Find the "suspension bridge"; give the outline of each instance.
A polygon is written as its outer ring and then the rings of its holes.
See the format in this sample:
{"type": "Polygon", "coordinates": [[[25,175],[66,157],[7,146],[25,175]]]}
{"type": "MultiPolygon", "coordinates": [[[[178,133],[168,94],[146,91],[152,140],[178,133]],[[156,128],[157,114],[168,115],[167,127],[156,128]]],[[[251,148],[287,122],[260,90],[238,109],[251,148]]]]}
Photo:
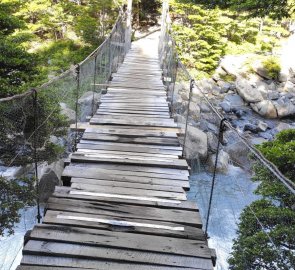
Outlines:
{"type": "Polygon", "coordinates": [[[81,269],[132,269],[136,270],[205,269],[212,269],[215,262],[215,253],[208,246],[197,205],[192,201],[187,200],[186,191],[190,188],[189,179],[189,167],[186,160],[182,158],[182,149],[177,135],[182,132],[171,117],[158,56],[158,34],[153,34],[133,44],[116,73],[112,73],[112,79],[107,85],[107,93],[101,97],[99,107],[88,123],[79,123],[71,128],[82,130],[83,134],[62,175],[64,186],[58,187],[48,201],[42,223],[35,226],[26,239],[23,251],[23,257],[18,270],[81,269]]]}

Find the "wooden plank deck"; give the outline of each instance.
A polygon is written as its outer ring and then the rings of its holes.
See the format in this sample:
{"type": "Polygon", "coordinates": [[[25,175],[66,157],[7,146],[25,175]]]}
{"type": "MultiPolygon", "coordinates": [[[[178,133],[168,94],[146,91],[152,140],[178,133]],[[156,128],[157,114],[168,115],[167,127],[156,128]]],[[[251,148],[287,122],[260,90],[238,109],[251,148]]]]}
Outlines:
{"type": "Polygon", "coordinates": [[[107,92],[102,98],[98,110],[88,123],[79,123],[77,129],[84,132],[76,151],[70,156],[70,160],[63,173],[64,187],[57,187],[48,202],[42,224],[35,226],[24,247],[22,260],[18,270],[94,269],[109,270],[160,270],[193,269],[206,270],[213,269],[214,252],[209,248],[203,232],[199,211],[195,203],[187,200],[185,189],[189,189],[189,168],[186,161],[180,157],[182,150],[177,136],[180,131],[169,114],[169,105],[166,99],[165,89],[161,82],[161,72],[156,55],[143,53],[140,43],[133,46],[113,78],[107,92]]]}

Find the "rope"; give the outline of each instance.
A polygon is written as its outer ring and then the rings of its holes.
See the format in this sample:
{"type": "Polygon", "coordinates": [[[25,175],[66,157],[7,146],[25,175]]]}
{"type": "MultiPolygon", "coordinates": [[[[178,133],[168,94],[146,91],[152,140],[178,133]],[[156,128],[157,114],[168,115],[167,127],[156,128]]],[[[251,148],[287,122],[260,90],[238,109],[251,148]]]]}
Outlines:
{"type": "Polygon", "coordinates": [[[210,216],[212,201],[214,189],[215,184],[216,176],[218,161],[220,145],[221,140],[222,142],[224,127],[225,129],[225,123],[226,119],[224,118],[223,118],[220,123],[219,130],[218,143],[216,153],[214,169],[213,173],[211,189],[210,194],[208,209],[206,221],[205,231],[205,235],[208,237],[207,231],[208,231],[209,220],[210,216]]]}

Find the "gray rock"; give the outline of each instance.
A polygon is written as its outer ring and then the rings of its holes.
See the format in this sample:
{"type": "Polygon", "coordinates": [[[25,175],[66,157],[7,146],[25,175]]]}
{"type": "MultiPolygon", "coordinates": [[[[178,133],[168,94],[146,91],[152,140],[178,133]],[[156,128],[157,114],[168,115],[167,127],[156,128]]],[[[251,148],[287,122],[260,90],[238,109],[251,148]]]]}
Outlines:
{"type": "Polygon", "coordinates": [[[263,132],[266,131],[269,127],[267,123],[262,121],[258,121],[257,126],[258,130],[263,132]]]}
{"type": "Polygon", "coordinates": [[[217,151],[218,142],[218,138],[217,137],[214,133],[210,132],[207,133],[208,142],[208,146],[210,151],[214,153],[217,151]]]}
{"type": "Polygon", "coordinates": [[[190,126],[189,125],[188,130],[185,148],[185,155],[187,159],[206,158],[208,154],[208,141],[206,133],[205,133],[201,130],[195,127],[190,126]]]}
{"type": "Polygon", "coordinates": [[[291,67],[289,71],[289,81],[294,84],[295,84],[295,67],[293,68],[291,67]]]}
{"type": "Polygon", "coordinates": [[[271,141],[269,140],[273,140],[273,135],[268,132],[261,132],[257,134],[259,135],[259,136],[265,139],[271,141]]]}
{"type": "Polygon", "coordinates": [[[279,100],[275,101],[274,100],[274,105],[277,111],[278,115],[278,117],[284,117],[291,116],[295,115],[295,105],[288,99],[280,98],[279,100]]]}
{"type": "Polygon", "coordinates": [[[289,124],[282,122],[280,122],[275,128],[276,133],[277,132],[280,132],[287,129],[294,129],[294,127],[289,124]]]}
{"type": "Polygon", "coordinates": [[[283,90],[286,92],[288,92],[295,93],[295,84],[290,81],[287,81],[285,85],[284,86],[283,90]]]}
{"type": "Polygon", "coordinates": [[[288,75],[290,75],[285,72],[281,71],[279,75],[278,81],[279,80],[281,82],[286,82],[288,79],[288,75]]]}
{"type": "Polygon", "coordinates": [[[249,131],[253,133],[258,133],[259,131],[258,127],[256,125],[248,123],[248,125],[247,123],[244,127],[244,131],[249,131]]]}
{"type": "Polygon", "coordinates": [[[236,87],[239,94],[246,102],[253,103],[259,102],[263,100],[263,97],[256,87],[253,83],[251,84],[245,79],[241,77],[238,77],[236,81],[236,87]]]}
{"type": "Polygon", "coordinates": [[[204,79],[202,80],[196,81],[196,85],[203,91],[206,93],[211,92],[213,87],[217,85],[216,84],[214,80],[212,79],[204,79]]]}
{"type": "MultiPolygon", "coordinates": [[[[227,173],[229,165],[230,159],[230,155],[221,149],[219,152],[217,163],[217,172],[222,173],[227,173]]],[[[208,160],[208,170],[212,172],[213,172],[215,165],[216,158],[216,154],[214,154],[210,156],[208,160]]]]}
{"type": "Polygon", "coordinates": [[[231,112],[231,106],[229,102],[225,101],[224,101],[219,104],[219,105],[223,110],[226,114],[227,113],[231,112]]]}
{"type": "Polygon", "coordinates": [[[275,91],[269,91],[267,94],[267,99],[274,100],[275,100],[279,99],[280,95],[279,92],[275,91]]]}
{"type": "Polygon", "coordinates": [[[94,96],[92,91],[88,91],[81,96],[78,101],[79,108],[80,110],[79,121],[86,121],[88,116],[92,115],[92,106],[94,103],[94,109],[93,107],[94,113],[97,109],[97,106],[100,99],[100,94],[96,93],[94,93],[94,96]]]}
{"type": "Polygon", "coordinates": [[[237,76],[240,74],[240,70],[243,65],[245,61],[248,57],[247,55],[237,55],[239,56],[232,55],[228,55],[221,59],[220,66],[222,69],[226,71],[226,73],[232,75],[237,76]]]}
{"type": "Polygon", "coordinates": [[[264,79],[271,80],[273,79],[268,73],[266,69],[265,69],[260,61],[258,61],[252,65],[252,69],[253,67],[254,72],[264,79]]]}
{"type": "Polygon", "coordinates": [[[230,159],[232,160],[234,164],[249,171],[251,167],[250,163],[249,154],[248,156],[249,150],[245,144],[240,141],[233,142],[233,139],[231,139],[225,149],[226,152],[230,155],[230,159]]]}
{"type": "Polygon", "coordinates": [[[261,144],[265,142],[267,142],[267,140],[263,138],[257,137],[253,138],[249,141],[254,145],[258,145],[261,144]]]}
{"type": "Polygon", "coordinates": [[[234,108],[240,107],[244,105],[244,102],[242,98],[237,94],[229,94],[225,96],[224,101],[229,102],[231,107],[234,108]]]}
{"type": "Polygon", "coordinates": [[[68,106],[64,103],[60,103],[61,110],[61,114],[66,116],[70,124],[75,123],[76,119],[76,112],[73,110],[67,107],[68,106]]]}
{"type": "Polygon", "coordinates": [[[256,103],[251,103],[250,105],[253,110],[262,116],[269,118],[277,118],[278,115],[277,114],[276,108],[274,105],[272,101],[264,100],[263,101],[256,103]]]}
{"type": "Polygon", "coordinates": [[[40,202],[46,202],[53,192],[54,192],[55,186],[60,186],[62,185],[61,178],[62,173],[64,169],[64,164],[63,160],[61,160],[51,164],[43,170],[39,182],[40,202]]]}
{"type": "Polygon", "coordinates": [[[211,109],[210,108],[206,103],[202,102],[203,103],[199,104],[201,112],[205,112],[206,113],[211,112],[211,109]]]}

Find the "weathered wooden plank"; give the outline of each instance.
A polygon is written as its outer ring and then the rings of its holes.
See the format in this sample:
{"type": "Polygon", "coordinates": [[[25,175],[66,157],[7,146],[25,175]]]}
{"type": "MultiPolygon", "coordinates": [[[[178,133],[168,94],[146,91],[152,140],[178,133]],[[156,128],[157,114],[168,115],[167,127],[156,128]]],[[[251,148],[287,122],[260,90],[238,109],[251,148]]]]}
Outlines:
{"type": "Polygon", "coordinates": [[[150,126],[169,127],[177,127],[177,124],[171,121],[167,122],[168,121],[157,121],[153,119],[148,120],[150,119],[145,118],[139,119],[141,118],[133,119],[132,117],[122,118],[103,117],[99,118],[93,118],[90,120],[90,124],[103,124],[105,125],[110,124],[121,125],[140,126],[150,126]]]}
{"type": "MultiPolygon", "coordinates": [[[[71,199],[64,199],[50,198],[48,201],[47,209],[64,211],[77,212],[96,215],[106,216],[110,216],[122,219],[130,219],[145,220],[146,224],[148,221],[146,220],[155,221],[166,222],[167,225],[169,221],[171,226],[177,226],[184,225],[199,228],[203,227],[202,226],[201,218],[199,212],[188,212],[182,209],[163,209],[156,207],[133,206],[129,205],[119,204],[121,205],[115,205],[108,203],[103,202],[99,202],[79,201],[71,199]]],[[[155,224],[161,224],[160,222],[155,224]]]]}
{"type": "Polygon", "coordinates": [[[83,170],[87,169],[89,171],[94,170],[91,172],[114,174],[125,175],[141,176],[145,177],[158,178],[175,179],[187,181],[189,174],[187,170],[178,169],[174,168],[173,169],[167,168],[150,167],[140,166],[129,165],[113,164],[104,164],[89,163],[85,164],[72,164],[65,169],[70,169],[74,167],[83,170]]]}
{"type": "Polygon", "coordinates": [[[141,137],[139,136],[146,137],[160,137],[173,138],[177,138],[177,134],[176,132],[162,131],[164,132],[158,131],[135,129],[120,129],[119,127],[115,128],[109,128],[107,127],[99,129],[93,128],[91,125],[90,127],[86,128],[85,133],[100,133],[105,134],[122,135],[132,137],[141,137]]]}
{"type": "MultiPolygon", "coordinates": [[[[203,230],[199,228],[188,226],[183,225],[184,230],[172,230],[162,229],[158,227],[154,228],[150,226],[123,226],[115,225],[105,222],[105,223],[97,221],[100,216],[87,213],[80,213],[60,211],[47,210],[45,217],[43,219],[42,223],[45,224],[59,225],[95,229],[113,231],[119,231],[127,233],[154,235],[177,238],[190,239],[205,241],[206,239],[203,230]],[[71,217],[69,218],[61,218],[63,217],[71,217]]],[[[166,222],[165,224],[167,225],[171,224],[166,222]]]]}
{"type": "Polygon", "coordinates": [[[166,155],[171,156],[169,155],[176,156],[180,156],[182,152],[178,150],[160,149],[153,148],[143,147],[132,146],[132,144],[128,145],[122,145],[118,143],[114,144],[115,145],[95,144],[91,143],[92,141],[83,140],[83,141],[78,144],[77,147],[79,149],[89,149],[107,151],[116,151],[129,152],[142,154],[151,155],[155,154],[166,155]]]}
{"type": "Polygon", "coordinates": [[[75,190],[80,190],[85,191],[102,193],[107,194],[114,194],[125,195],[138,196],[138,197],[142,196],[150,198],[151,197],[155,197],[164,199],[179,200],[186,200],[186,196],[185,193],[179,193],[163,191],[152,190],[148,190],[145,192],[139,189],[127,188],[121,187],[105,186],[101,186],[90,184],[72,183],[71,187],[75,190]]]}
{"type": "MultiPolygon", "coordinates": [[[[87,122],[88,123],[80,122],[77,125],[78,131],[83,131],[87,128],[99,129],[104,128],[115,128],[126,129],[126,130],[130,129],[134,129],[134,126],[126,125],[122,126],[110,125],[107,126],[103,125],[91,125],[87,122]]],[[[147,127],[141,126],[140,129],[143,130],[151,130],[163,132],[169,131],[167,132],[173,132],[180,133],[181,130],[177,127],[147,127]]],[[[69,127],[73,130],[77,129],[75,124],[73,124],[69,127]]]]}
{"type": "Polygon", "coordinates": [[[102,110],[98,110],[94,116],[93,117],[95,118],[107,115],[121,116],[128,117],[142,117],[154,119],[170,119],[170,116],[168,115],[156,115],[138,114],[134,114],[130,115],[130,113],[118,112],[109,112],[111,111],[103,112],[102,110]]]}
{"type": "MultiPolygon", "coordinates": [[[[150,252],[138,251],[125,250],[114,248],[108,248],[88,246],[83,246],[76,244],[71,244],[54,242],[50,242],[31,240],[25,247],[23,251],[24,254],[37,255],[54,255],[59,256],[80,258],[93,259],[104,259],[106,258],[111,261],[116,261],[134,263],[155,264],[157,265],[170,266],[189,267],[194,268],[199,263],[199,258],[184,256],[178,256],[166,254],[151,254],[150,252]]],[[[202,270],[204,267],[211,267],[207,259],[201,260],[202,264],[202,270]]]]}
{"type": "MultiPolygon", "coordinates": [[[[67,258],[55,256],[27,255],[23,258],[21,263],[25,265],[29,265],[29,267],[37,266],[39,267],[39,265],[44,266],[46,265],[52,267],[77,267],[80,269],[88,269],[111,270],[121,270],[125,269],[132,270],[190,270],[195,270],[200,268],[186,268],[180,267],[152,265],[140,264],[133,264],[121,262],[111,262],[107,260],[79,259],[81,258],[67,258]]],[[[43,270],[42,268],[34,268],[37,269],[43,270]]],[[[77,269],[77,268],[70,268],[73,269],[77,269]]],[[[30,268],[28,269],[34,269],[30,268]]]]}
{"type": "Polygon", "coordinates": [[[101,180],[99,179],[79,178],[74,177],[72,178],[71,179],[71,183],[78,183],[82,184],[82,183],[95,185],[104,186],[112,186],[130,188],[138,189],[147,191],[150,190],[154,190],[170,192],[183,192],[183,187],[182,189],[181,185],[176,186],[170,185],[169,181],[166,181],[167,185],[150,183],[151,182],[141,183],[138,181],[133,182],[125,179],[122,179],[126,181],[101,180]]]}
{"type": "Polygon", "coordinates": [[[176,155],[168,155],[156,154],[142,153],[138,153],[123,151],[109,151],[103,150],[87,149],[82,149],[78,148],[76,152],[79,153],[94,153],[94,154],[103,156],[106,155],[110,156],[114,155],[119,156],[124,156],[137,157],[140,159],[145,158],[164,159],[178,159],[180,158],[176,155]]]}
{"type": "Polygon", "coordinates": [[[184,170],[189,168],[188,167],[187,162],[184,160],[158,160],[149,158],[145,158],[140,160],[138,158],[124,157],[118,157],[114,156],[110,157],[105,157],[98,155],[93,154],[73,153],[71,156],[71,162],[95,163],[102,163],[117,164],[128,165],[149,166],[153,166],[161,168],[171,168],[180,169],[184,170]]]}
{"type": "Polygon", "coordinates": [[[100,230],[80,228],[72,228],[68,226],[59,226],[43,224],[41,225],[36,225],[34,229],[31,233],[29,239],[35,240],[54,241],[58,242],[75,243],[97,246],[120,248],[125,248],[134,250],[149,251],[153,252],[166,253],[204,258],[211,259],[211,252],[205,245],[204,241],[196,240],[174,238],[157,236],[136,234],[120,232],[109,232],[105,230],[100,230]]]}
{"type": "Polygon", "coordinates": [[[137,205],[148,207],[156,207],[168,209],[184,209],[187,211],[198,211],[198,209],[195,202],[190,201],[182,201],[178,203],[160,202],[149,201],[141,200],[134,200],[118,198],[114,198],[95,196],[90,196],[79,194],[75,194],[71,193],[72,189],[68,187],[60,187],[56,186],[53,195],[53,197],[62,198],[67,198],[79,200],[98,201],[114,204],[118,204],[137,205]]]}
{"type": "Polygon", "coordinates": [[[133,135],[132,137],[124,134],[112,135],[114,134],[105,134],[86,132],[83,136],[82,138],[88,140],[95,140],[112,142],[127,143],[145,144],[149,144],[158,145],[156,144],[165,145],[176,146],[180,146],[180,144],[178,138],[165,138],[157,137],[139,136],[133,135]]]}

